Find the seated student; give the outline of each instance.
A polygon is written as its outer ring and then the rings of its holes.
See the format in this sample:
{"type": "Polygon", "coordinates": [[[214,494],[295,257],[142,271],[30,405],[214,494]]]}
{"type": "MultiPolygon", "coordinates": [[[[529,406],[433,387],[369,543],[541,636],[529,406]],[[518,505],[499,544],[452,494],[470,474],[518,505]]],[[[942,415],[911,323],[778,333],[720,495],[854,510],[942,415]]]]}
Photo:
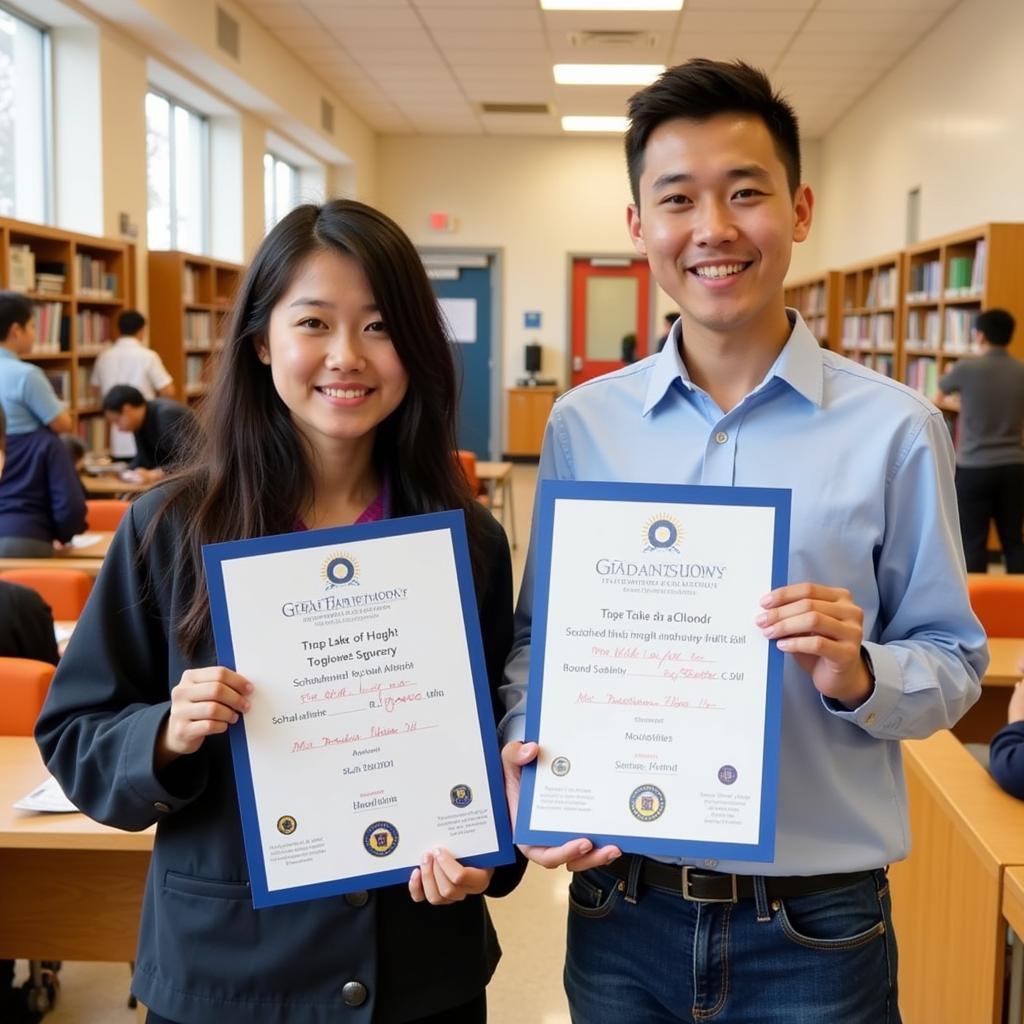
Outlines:
{"type": "Polygon", "coordinates": [[[86,529],[85,494],[68,451],[58,436],[50,429],[43,427],[28,433],[7,436],[4,471],[0,479],[0,557],[52,557],[55,541],[63,544],[86,529]]]}
{"type": "MultiPolygon", "coordinates": [[[[33,589],[0,580],[0,657],[13,657],[26,658],[56,664],[58,656],[51,610],[45,602],[33,589]]],[[[38,1016],[29,1012],[27,1005],[27,991],[14,987],[15,962],[11,960],[0,960],[0,1020],[14,1024],[38,1020],[38,1016]]],[[[0,407],[0,477],[3,473],[5,453],[5,415],[0,407]]],[[[2,697],[2,681],[0,681],[0,697],[2,697]]]]}
{"type": "Polygon", "coordinates": [[[1013,796],[1024,799],[1024,680],[1020,680],[1015,686],[1008,708],[1008,724],[999,731],[992,740],[990,745],[989,766],[991,773],[999,785],[1013,796]]]}
{"type": "Polygon", "coordinates": [[[26,434],[47,426],[57,433],[72,430],[72,419],[40,368],[21,359],[33,349],[36,339],[33,305],[27,297],[17,292],[0,292],[0,405],[6,413],[8,436],[26,434]]]}
{"type": "Polygon", "coordinates": [[[168,398],[158,398],[147,401],[138,389],[129,385],[117,385],[108,391],[103,400],[103,406],[108,422],[119,429],[134,434],[137,452],[123,478],[140,481],[155,481],[163,478],[170,469],[181,460],[186,446],[195,428],[195,417],[187,406],[168,398]]]}

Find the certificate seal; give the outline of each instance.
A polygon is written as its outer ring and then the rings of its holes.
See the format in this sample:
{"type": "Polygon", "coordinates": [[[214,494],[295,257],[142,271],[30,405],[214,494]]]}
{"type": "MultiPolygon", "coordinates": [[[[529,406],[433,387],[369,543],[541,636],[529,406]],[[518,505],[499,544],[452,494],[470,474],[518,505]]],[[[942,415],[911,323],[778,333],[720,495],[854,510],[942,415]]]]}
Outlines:
{"type": "Polygon", "coordinates": [[[473,794],[471,789],[468,785],[460,784],[452,788],[450,792],[450,800],[453,805],[458,808],[463,808],[469,806],[473,799],[473,794]]]}
{"type": "Polygon", "coordinates": [[[568,758],[561,756],[557,756],[552,760],[550,768],[552,773],[558,777],[564,777],[571,771],[571,763],[568,758]]]}
{"type": "Polygon", "coordinates": [[[280,833],[287,836],[295,833],[297,829],[297,820],[292,816],[288,815],[284,815],[277,820],[276,827],[280,833]]]}
{"type": "Polygon", "coordinates": [[[647,552],[655,550],[666,550],[678,553],[678,544],[682,530],[681,524],[674,517],[667,515],[661,515],[647,522],[644,529],[645,541],[643,550],[647,552]]]}
{"type": "Polygon", "coordinates": [[[385,857],[393,853],[399,843],[399,833],[395,826],[388,821],[376,821],[365,830],[363,839],[364,847],[368,853],[376,857],[385,857]]]}
{"type": "Polygon", "coordinates": [[[327,589],[331,589],[351,584],[358,584],[359,567],[357,562],[345,552],[337,552],[329,557],[322,566],[321,575],[327,589]]]}
{"type": "Polygon", "coordinates": [[[665,796],[661,789],[651,784],[645,784],[636,788],[631,794],[629,800],[630,810],[634,817],[643,822],[652,822],[661,816],[665,808],[665,796]]]}
{"type": "Polygon", "coordinates": [[[719,781],[725,785],[731,785],[737,781],[738,773],[735,767],[726,763],[718,771],[717,776],[719,781]]]}

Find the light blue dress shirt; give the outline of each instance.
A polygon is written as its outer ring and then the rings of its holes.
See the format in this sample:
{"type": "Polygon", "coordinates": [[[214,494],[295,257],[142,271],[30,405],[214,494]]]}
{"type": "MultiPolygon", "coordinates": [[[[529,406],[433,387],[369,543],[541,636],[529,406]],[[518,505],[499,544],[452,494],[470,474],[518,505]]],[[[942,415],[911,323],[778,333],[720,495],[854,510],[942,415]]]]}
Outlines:
{"type": "Polygon", "coordinates": [[[48,379],[38,366],[22,360],[12,352],[0,346],[0,404],[4,411],[7,423],[7,433],[13,435],[27,434],[49,424],[63,411],[64,406],[57,397],[48,379]]]}
{"type": "MultiPolygon", "coordinates": [[[[556,402],[548,424],[540,462],[539,478],[791,488],[793,505],[788,580],[848,588],[864,613],[864,642],[876,679],[872,696],[853,712],[821,696],[792,656],[785,656],[776,847],[774,862],[704,861],[702,866],[743,874],[815,874],[876,868],[906,856],[910,844],[899,739],[925,736],[954,724],[977,699],[988,656],[984,632],[970,607],[957,517],[952,444],[940,412],[919,393],[820,347],[798,314],[788,311],[794,330],[762,383],[726,414],[690,379],[681,359],[678,321],[661,353],[575,388],[556,402]]],[[[534,580],[532,543],[516,614],[515,640],[506,670],[504,739],[523,738],[534,580]]]]}

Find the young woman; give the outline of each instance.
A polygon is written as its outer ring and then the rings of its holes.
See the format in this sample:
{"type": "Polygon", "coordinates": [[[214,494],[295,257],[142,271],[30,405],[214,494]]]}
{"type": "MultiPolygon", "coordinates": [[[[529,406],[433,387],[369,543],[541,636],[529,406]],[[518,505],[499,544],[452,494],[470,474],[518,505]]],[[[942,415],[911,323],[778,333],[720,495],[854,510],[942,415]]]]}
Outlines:
{"type": "Polygon", "coordinates": [[[97,820],[132,831],[158,824],[144,904],[133,989],[157,1024],[293,1024],[434,1022],[448,1024],[485,1021],[484,988],[501,954],[481,894],[504,895],[518,883],[524,863],[493,871],[463,867],[446,852],[426,855],[407,885],[255,911],[251,902],[226,730],[247,709],[251,683],[216,663],[201,558],[201,544],[454,508],[465,510],[489,678],[496,689],[511,640],[511,567],[505,533],[468,493],[454,456],[455,379],[451,352],[432,291],[412,243],[391,220],[363,204],[343,200],[295,209],[267,236],[245,277],[205,411],[203,433],[187,470],[135,503],[119,530],[38,722],[37,739],[48,765],[74,803],[97,820]]]}

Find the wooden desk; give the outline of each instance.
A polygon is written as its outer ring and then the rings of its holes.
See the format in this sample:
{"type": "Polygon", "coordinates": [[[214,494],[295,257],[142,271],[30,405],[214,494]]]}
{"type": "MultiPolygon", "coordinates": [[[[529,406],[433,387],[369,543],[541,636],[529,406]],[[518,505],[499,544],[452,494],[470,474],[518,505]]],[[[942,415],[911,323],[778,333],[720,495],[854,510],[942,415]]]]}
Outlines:
{"type": "Polygon", "coordinates": [[[499,511],[502,524],[508,528],[510,533],[512,549],[515,550],[517,546],[513,497],[512,476],[514,465],[510,462],[477,461],[476,470],[478,479],[487,485],[492,510],[499,511]]]}
{"type": "Polygon", "coordinates": [[[83,571],[93,576],[98,575],[114,535],[113,531],[88,531],[89,534],[101,538],[96,543],[85,547],[66,547],[55,552],[54,558],[0,558],[0,571],[11,569],[71,568],[83,571]]]}
{"type": "Polygon", "coordinates": [[[82,472],[79,477],[88,496],[92,497],[119,498],[129,498],[150,489],[154,484],[150,482],[131,482],[122,480],[115,475],[95,475],[82,472]]]}
{"type": "Polygon", "coordinates": [[[0,958],[22,958],[91,961],[133,961],[144,885],[155,830],[131,834],[99,825],[81,814],[46,814],[14,810],[11,805],[41,783],[47,776],[33,739],[26,737],[0,737],[0,908],[0,958]]]}
{"type": "Polygon", "coordinates": [[[1020,1024],[1024,1019],[1024,867],[1014,867],[1005,869],[1004,876],[1002,908],[1004,917],[1014,934],[1012,946],[1011,977],[1007,1021],[1011,1024],[1020,1024]]]}
{"type": "Polygon", "coordinates": [[[905,1024],[995,1024],[1001,1019],[1005,960],[1005,929],[1002,918],[1002,880],[1005,867],[1024,863],[1024,804],[1003,792],[950,731],[943,731],[924,740],[906,741],[903,745],[912,841],[911,857],[890,867],[895,931],[899,945],[901,1010],[905,1024]]]}
{"type": "Polygon", "coordinates": [[[1024,658],[1024,638],[990,638],[988,643],[991,657],[990,665],[982,681],[982,693],[979,700],[956,725],[952,730],[961,742],[988,743],[996,732],[1006,724],[1007,707],[1012,687],[1024,674],[1017,668],[1024,658]]]}

